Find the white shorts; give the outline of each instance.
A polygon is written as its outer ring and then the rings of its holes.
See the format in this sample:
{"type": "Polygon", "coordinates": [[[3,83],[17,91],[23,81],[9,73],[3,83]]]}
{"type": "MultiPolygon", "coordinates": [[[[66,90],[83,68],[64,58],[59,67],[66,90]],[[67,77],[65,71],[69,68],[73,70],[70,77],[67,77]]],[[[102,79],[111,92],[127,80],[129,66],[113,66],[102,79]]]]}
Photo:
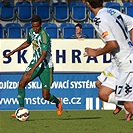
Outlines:
{"type": "Polygon", "coordinates": [[[133,101],[133,72],[121,72],[116,82],[116,93],[115,91],[116,95],[116,100],[119,101],[133,101]]]}
{"type": "Polygon", "coordinates": [[[100,82],[102,82],[102,85],[105,86],[106,86],[113,89],[114,90],[115,90],[116,80],[118,73],[117,67],[111,64],[111,65],[104,70],[100,75],[100,76],[97,77],[100,82]]]}

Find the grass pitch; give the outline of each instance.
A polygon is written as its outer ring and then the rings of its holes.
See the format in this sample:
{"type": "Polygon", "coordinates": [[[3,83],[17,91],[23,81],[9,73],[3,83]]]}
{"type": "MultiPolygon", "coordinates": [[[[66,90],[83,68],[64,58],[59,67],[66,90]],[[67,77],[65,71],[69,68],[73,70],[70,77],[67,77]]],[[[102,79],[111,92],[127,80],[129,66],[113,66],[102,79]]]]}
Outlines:
{"type": "Polygon", "coordinates": [[[89,111],[64,111],[62,115],[63,116],[57,116],[56,112],[54,111],[30,111],[30,116],[28,120],[29,121],[21,122],[13,118],[11,118],[11,114],[15,112],[11,111],[0,111],[0,133],[133,133],[133,120],[129,121],[128,122],[124,120],[124,115],[125,117],[124,111],[121,111],[119,114],[115,115],[112,114],[113,111],[107,111],[101,110],[97,111],[93,111],[87,110],[89,111]]]}

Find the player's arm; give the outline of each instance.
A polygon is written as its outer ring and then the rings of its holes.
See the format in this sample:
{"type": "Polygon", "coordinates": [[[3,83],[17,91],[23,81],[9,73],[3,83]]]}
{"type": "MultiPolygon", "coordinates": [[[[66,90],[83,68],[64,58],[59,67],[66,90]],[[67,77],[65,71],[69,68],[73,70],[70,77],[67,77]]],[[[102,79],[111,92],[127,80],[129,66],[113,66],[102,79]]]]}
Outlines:
{"type": "Polygon", "coordinates": [[[16,52],[24,49],[28,47],[28,45],[29,47],[31,43],[28,43],[26,40],[24,43],[9,53],[3,56],[6,58],[12,55],[16,52]]]}
{"type": "Polygon", "coordinates": [[[89,56],[96,57],[104,54],[109,53],[116,49],[117,47],[118,49],[118,45],[117,41],[108,41],[104,47],[97,50],[92,48],[85,48],[85,52],[84,56],[89,56]]]}
{"type": "Polygon", "coordinates": [[[125,14],[122,14],[122,16],[127,27],[129,32],[130,32],[130,38],[133,43],[133,18],[125,14]]]}
{"type": "Polygon", "coordinates": [[[131,29],[130,34],[131,40],[133,43],[133,29],[131,29]]]}

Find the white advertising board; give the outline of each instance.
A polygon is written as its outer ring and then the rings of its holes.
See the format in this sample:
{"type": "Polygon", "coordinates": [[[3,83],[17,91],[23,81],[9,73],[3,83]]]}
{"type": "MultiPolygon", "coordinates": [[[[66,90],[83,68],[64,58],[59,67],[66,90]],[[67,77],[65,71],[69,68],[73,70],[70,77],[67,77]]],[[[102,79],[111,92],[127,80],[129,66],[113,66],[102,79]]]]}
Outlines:
{"type": "MultiPolygon", "coordinates": [[[[100,72],[106,68],[110,63],[110,55],[108,54],[100,56],[95,58],[91,57],[85,57],[83,56],[85,47],[90,47],[94,48],[103,47],[104,45],[104,43],[99,39],[87,39],[83,40],[73,39],[52,39],[52,56],[55,69],[54,68],[55,72],[100,72]]],[[[0,42],[0,72],[23,72],[30,62],[32,58],[32,48],[31,46],[24,50],[18,52],[13,55],[9,58],[3,58],[3,55],[8,53],[10,51],[21,45],[25,40],[26,39],[1,39],[0,42]]]]}

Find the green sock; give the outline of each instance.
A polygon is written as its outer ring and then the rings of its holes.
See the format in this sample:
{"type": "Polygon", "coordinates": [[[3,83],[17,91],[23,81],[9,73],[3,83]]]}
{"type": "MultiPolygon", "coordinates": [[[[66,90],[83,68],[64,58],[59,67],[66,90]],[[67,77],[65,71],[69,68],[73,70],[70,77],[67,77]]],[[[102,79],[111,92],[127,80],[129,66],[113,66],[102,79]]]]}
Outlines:
{"type": "Polygon", "coordinates": [[[49,101],[53,103],[59,104],[61,102],[52,94],[50,94],[50,98],[49,101]]]}
{"type": "Polygon", "coordinates": [[[18,88],[18,99],[20,107],[24,107],[24,103],[25,93],[25,88],[18,88]]]}

